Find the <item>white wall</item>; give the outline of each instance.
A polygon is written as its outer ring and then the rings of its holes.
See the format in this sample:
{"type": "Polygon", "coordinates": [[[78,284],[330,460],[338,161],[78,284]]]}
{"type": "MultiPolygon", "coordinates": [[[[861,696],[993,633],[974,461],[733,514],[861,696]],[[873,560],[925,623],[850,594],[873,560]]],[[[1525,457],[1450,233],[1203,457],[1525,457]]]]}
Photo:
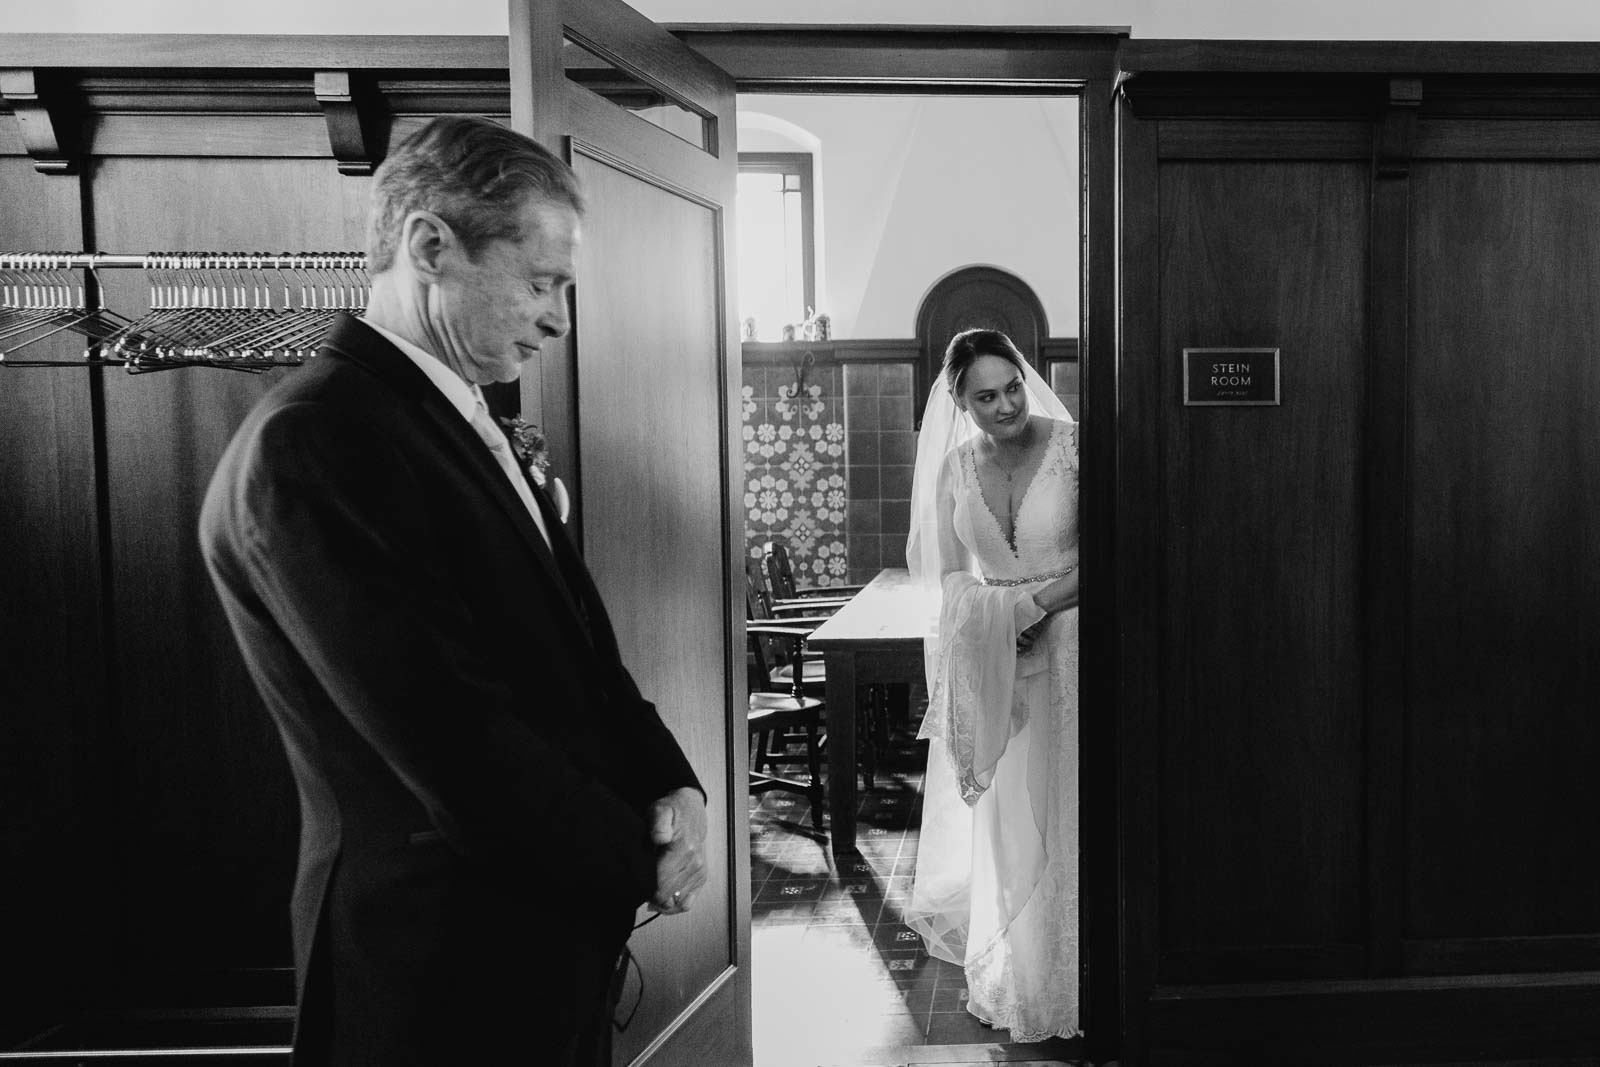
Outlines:
{"type": "MultiPolygon", "coordinates": [[[[807,0],[634,0],[634,7],[660,22],[736,22],[1080,26],[1129,27],[1138,38],[1186,37],[1275,39],[1600,40],[1600,4],[1590,0],[1237,0],[807,0]]],[[[7,32],[105,32],[503,34],[507,31],[507,0],[276,0],[268,4],[235,0],[0,0],[0,22],[7,32]]]]}
{"type": "Polygon", "coordinates": [[[974,264],[998,266],[1022,277],[1041,298],[1053,336],[1076,337],[1079,331],[1077,104],[1074,99],[741,95],[739,148],[746,151],[796,150],[782,129],[797,127],[814,138],[819,232],[818,310],[829,313],[836,336],[843,338],[904,338],[914,336],[916,311],[927,289],[951,270],[974,264]]]}

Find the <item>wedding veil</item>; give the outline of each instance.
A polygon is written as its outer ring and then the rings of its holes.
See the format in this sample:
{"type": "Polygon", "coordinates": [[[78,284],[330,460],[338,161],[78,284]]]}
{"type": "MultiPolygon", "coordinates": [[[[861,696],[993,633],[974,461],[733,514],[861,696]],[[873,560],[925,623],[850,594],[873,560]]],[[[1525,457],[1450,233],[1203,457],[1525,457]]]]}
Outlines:
{"type": "MultiPolygon", "coordinates": [[[[939,373],[931,387],[917,443],[910,508],[910,527],[907,545],[907,563],[912,577],[934,592],[940,589],[944,572],[959,565],[959,561],[941,561],[938,527],[938,485],[941,468],[949,454],[978,435],[979,431],[971,417],[956,406],[944,375],[939,373]]],[[[1030,416],[1042,416],[1072,423],[1073,419],[1064,404],[1035,369],[1025,362],[1023,368],[1024,384],[1027,392],[1030,416]]]]}

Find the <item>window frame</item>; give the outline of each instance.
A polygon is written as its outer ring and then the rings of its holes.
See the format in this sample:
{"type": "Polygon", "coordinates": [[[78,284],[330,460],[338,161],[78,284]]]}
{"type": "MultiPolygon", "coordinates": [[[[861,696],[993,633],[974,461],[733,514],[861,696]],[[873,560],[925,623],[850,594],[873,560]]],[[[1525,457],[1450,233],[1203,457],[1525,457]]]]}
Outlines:
{"type": "Polygon", "coordinates": [[[797,176],[801,201],[803,312],[808,307],[814,314],[817,310],[815,251],[816,240],[813,169],[815,156],[807,152],[741,152],[737,156],[738,173],[772,173],[797,176]]]}

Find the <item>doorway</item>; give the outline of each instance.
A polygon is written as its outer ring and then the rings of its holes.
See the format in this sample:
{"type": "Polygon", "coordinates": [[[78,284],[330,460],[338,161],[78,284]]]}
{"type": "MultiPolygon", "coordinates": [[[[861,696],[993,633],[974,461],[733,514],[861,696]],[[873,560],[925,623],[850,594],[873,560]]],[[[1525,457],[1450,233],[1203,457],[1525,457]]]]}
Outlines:
{"type": "MultiPolygon", "coordinates": [[[[1113,591],[1109,558],[1115,403],[1112,162],[1113,74],[1120,33],[1025,30],[678,30],[673,41],[615,0],[602,3],[520,4],[513,8],[512,83],[527,68],[533,92],[513,94],[513,118],[524,128],[628,180],[608,209],[664,194],[707,211],[696,231],[716,249],[695,277],[717,293],[737,263],[723,209],[737,200],[736,92],[931,97],[1077,97],[1082,103],[1074,134],[1080,145],[1079,172],[1062,180],[1081,205],[1078,242],[1064,241],[1065,257],[1079,259],[1076,382],[1084,428],[1080,435],[1082,705],[1110,707],[1113,591]],[[685,106],[659,107],[663,94],[685,106]]],[[[703,764],[727,766],[726,790],[714,790],[712,824],[727,892],[686,927],[681,924],[638,938],[651,980],[625,1054],[632,1062],[746,1062],[740,1051],[751,1035],[751,865],[745,791],[744,700],[729,657],[725,717],[713,723],[710,701],[683,702],[683,726],[704,745],[703,764]]],[[[1084,1024],[1089,1044],[1120,1041],[1114,729],[1106,716],[1089,716],[1080,728],[1082,794],[1096,798],[1081,829],[1081,924],[1085,978],[1084,1024]]],[[[570,357],[541,383],[546,424],[569,439],[585,477],[600,462],[621,473],[642,469],[660,450],[638,456],[585,437],[575,409],[578,394],[596,411],[596,391],[569,376],[594,378],[592,357],[616,360],[680,334],[677,319],[703,312],[705,300],[633,302],[626,283],[605,301],[605,286],[584,280],[570,357]],[[627,306],[634,342],[596,346],[609,324],[584,326],[585,304],[592,309],[627,306]]],[[[735,656],[744,639],[737,618],[747,484],[740,484],[748,448],[738,352],[738,313],[732,302],[720,301],[715,314],[729,328],[695,350],[702,358],[702,386],[726,398],[722,506],[691,509],[723,520],[728,649],[735,656]]],[[[672,272],[678,238],[645,239],[665,218],[647,204],[594,255],[590,273],[645,256],[672,272]]],[[[897,554],[881,530],[855,538],[856,550],[814,554],[830,576],[882,565],[897,554]]],[[[880,427],[886,408],[898,419],[900,382],[894,397],[870,393],[880,425],[862,445],[910,462],[911,430],[880,427]]],[[[849,469],[830,473],[822,501],[848,524],[849,469]]],[[[831,302],[825,277],[803,311],[815,340],[831,302]]],[[[619,404],[653,399],[619,374],[605,380],[619,404]]],[[[649,554],[657,549],[626,523],[595,524],[649,554]]],[[[814,365],[800,360],[790,398],[812,397],[814,365]]],[[[883,375],[858,366],[866,386],[882,391],[883,375]]],[[[823,1024],[795,1016],[793,1032],[822,1030],[823,1024]]],[[[828,426],[805,424],[808,439],[827,438],[828,426]]],[[[774,484],[772,512],[789,507],[774,484]]],[[[827,249],[811,250],[825,269],[827,249]]],[[[904,300],[908,321],[917,303],[904,300]]]]}
{"type": "MultiPolygon", "coordinates": [[[[863,93],[742,92],[738,97],[740,175],[738,293],[742,334],[746,562],[759,562],[769,541],[786,544],[799,584],[818,591],[862,586],[886,568],[904,567],[916,433],[930,378],[951,332],[980,322],[929,321],[928,308],[947,309],[952,285],[973,299],[1000,290],[1013,299],[987,309],[990,318],[1026,305],[1026,315],[1006,318],[1037,368],[1079,420],[1083,411],[1079,355],[1084,329],[1084,125],[1076,86],[1055,91],[933,92],[923,87],[863,93]]],[[[966,1011],[967,982],[960,966],[930,958],[904,918],[918,856],[926,743],[916,740],[927,693],[919,684],[902,693],[891,687],[866,700],[858,765],[872,769],[860,804],[855,848],[836,855],[815,827],[808,797],[771,792],[752,798],[750,817],[753,1024],[756,1065],[837,1064],[1009,1059],[1069,1063],[1091,1061],[1083,1038],[1013,1045],[1007,1033],[986,1028],[966,1011]]]]}

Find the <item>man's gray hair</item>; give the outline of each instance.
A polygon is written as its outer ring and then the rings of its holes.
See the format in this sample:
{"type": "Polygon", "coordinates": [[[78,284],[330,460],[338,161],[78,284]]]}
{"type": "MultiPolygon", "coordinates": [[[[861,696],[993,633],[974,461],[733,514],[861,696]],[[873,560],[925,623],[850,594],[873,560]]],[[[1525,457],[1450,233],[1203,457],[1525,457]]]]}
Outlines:
{"type": "Polygon", "coordinates": [[[475,117],[446,116],[435,118],[394,147],[373,178],[367,231],[368,273],[377,274],[392,268],[406,217],[414,210],[430,210],[442,218],[460,238],[469,256],[475,257],[491,240],[515,238],[521,231],[521,214],[530,197],[565,205],[582,214],[584,203],[577,176],[567,164],[533,140],[489,120],[475,117]]]}

